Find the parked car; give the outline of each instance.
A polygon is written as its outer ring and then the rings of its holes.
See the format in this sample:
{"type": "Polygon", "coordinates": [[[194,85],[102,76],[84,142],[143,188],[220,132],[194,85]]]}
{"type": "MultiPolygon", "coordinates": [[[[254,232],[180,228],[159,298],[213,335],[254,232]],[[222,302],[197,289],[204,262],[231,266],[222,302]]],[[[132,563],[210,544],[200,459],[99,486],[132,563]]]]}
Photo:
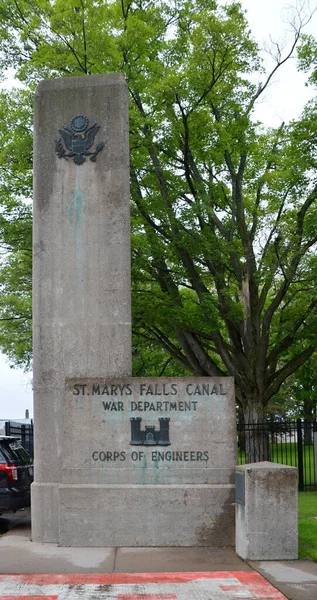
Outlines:
{"type": "Polygon", "coordinates": [[[33,462],[31,457],[23,447],[18,439],[12,436],[0,436],[0,515],[4,512],[11,511],[15,512],[19,509],[30,506],[30,487],[33,480],[33,462]]]}

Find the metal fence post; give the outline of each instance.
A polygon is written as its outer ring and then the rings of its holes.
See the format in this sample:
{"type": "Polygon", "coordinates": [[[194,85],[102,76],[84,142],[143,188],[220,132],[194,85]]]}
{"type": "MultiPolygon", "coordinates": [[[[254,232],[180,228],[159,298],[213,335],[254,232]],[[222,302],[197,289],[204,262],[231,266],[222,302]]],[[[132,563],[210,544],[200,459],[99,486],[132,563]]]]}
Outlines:
{"type": "Polygon", "coordinates": [[[298,418],[297,421],[297,442],[298,464],[298,477],[299,491],[304,491],[304,480],[303,457],[303,451],[302,428],[302,422],[300,418],[298,418]]]}
{"type": "Polygon", "coordinates": [[[25,424],[21,424],[21,443],[24,448],[25,448],[26,444],[26,428],[25,424]]]}

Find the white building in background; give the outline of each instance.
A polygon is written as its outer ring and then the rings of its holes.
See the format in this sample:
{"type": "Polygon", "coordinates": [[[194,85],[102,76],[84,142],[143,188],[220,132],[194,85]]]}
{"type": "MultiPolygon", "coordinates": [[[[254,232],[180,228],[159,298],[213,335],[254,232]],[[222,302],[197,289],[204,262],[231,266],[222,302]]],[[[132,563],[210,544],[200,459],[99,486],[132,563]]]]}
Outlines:
{"type": "Polygon", "coordinates": [[[27,408],[25,411],[25,418],[23,419],[0,419],[0,435],[5,435],[5,423],[9,421],[15,424],[22,425],[32,424],[32,420],[29,416],[29,411],[27,408]]]}

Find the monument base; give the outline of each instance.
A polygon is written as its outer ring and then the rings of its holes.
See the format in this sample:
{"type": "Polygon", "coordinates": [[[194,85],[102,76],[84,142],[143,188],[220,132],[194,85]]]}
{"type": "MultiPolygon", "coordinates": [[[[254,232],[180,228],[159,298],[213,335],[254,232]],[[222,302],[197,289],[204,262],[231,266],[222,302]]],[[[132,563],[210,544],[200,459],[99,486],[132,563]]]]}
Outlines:
{"type": "Polygon", "coordinates": [[[106,547],[221,546],[234,545],[234,484],[175,485],[96,485],[32,484],[32,512],[36,514],[35,524],[32,528],[32,540],[38,542],[50,542],[57,543],[61,546],[80,547],[106,547]]]}
{"type": "Polygon", "coordinates": [[[33,482],[31,486],[31,519],[32,533],[31,537],[32,541],[42,543],[59,543],[59,483],[41,483],[33,482]]]}

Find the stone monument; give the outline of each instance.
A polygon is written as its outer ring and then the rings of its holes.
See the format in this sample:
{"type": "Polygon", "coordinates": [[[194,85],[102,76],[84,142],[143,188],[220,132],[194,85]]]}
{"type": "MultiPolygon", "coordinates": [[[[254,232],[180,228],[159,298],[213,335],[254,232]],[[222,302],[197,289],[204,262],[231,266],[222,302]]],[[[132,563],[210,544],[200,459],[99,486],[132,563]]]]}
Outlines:
{"type": "Polygon", "coordinates": [[[269,560],[294,560],[298,558],[298,485],[297,468],[265,461],[236,466],[236,553],[246,560],[264,561],[269,560]]]}
{"type": "Polygon", "coordinates": [[[232,378],[137,379],[131,377],[130,262],[128,113],[127,87],[122,75],[101,75],[42,81],[36,91],[34,162],[34,370],[35,480],[32,486],[32,540],[42,542],[53,542],[65,546],[201,546],[234,544],[234,471],[236,463],[236,434],[234,388],[232,378]]]}

